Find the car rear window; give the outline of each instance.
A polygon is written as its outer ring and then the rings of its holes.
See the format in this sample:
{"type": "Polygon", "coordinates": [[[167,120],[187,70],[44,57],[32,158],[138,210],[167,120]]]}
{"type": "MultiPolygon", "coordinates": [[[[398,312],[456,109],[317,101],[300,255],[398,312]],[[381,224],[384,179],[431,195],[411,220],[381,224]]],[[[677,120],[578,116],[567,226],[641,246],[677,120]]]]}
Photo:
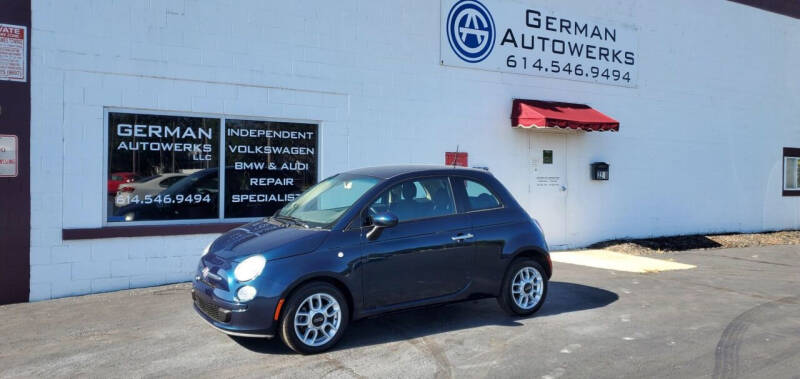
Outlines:
{"type": "Polygon", "coordinates": [[[501,203],[497,198],[487,187],[480,183],[471,180],[465,179],[464,182],[469,207],[471,211],[496,208],[500,207],[501,203]]]}

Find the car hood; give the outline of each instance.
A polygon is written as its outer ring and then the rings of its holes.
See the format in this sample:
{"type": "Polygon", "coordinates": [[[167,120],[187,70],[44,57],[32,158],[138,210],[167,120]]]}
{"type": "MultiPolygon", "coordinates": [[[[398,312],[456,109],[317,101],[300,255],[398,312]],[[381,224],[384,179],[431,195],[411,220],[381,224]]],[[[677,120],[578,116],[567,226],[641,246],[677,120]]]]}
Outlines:
{"type": "Polygon", "coordinates": [[[229,261],[239,261],[251,255],[262,253],[268,260],[283,258],[312,252],[323,242],[330,232],[322,229],[312,229],[283,225],[268,219],[264,219],[231,230],[221,236],[212,243],[209,252],[216,256],[229,261]]]}

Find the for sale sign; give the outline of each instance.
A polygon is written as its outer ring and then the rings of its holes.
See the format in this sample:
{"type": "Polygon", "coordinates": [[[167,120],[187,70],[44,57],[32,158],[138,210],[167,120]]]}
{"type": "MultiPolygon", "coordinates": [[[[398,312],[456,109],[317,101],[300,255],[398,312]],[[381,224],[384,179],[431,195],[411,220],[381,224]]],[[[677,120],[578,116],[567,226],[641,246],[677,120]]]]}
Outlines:
{"type": "Polygon", "coordinates": [[[0,135],[0,177],[16,177],[18,173],[17,136],[9,135],[0,135]]]}
{"type": "Polygon", "coordinates": [[[0,80],[25,82],[27,71],[26,67],[27,49],[27,28],[24,26],[20,26],[0,23],[0,80]]]}

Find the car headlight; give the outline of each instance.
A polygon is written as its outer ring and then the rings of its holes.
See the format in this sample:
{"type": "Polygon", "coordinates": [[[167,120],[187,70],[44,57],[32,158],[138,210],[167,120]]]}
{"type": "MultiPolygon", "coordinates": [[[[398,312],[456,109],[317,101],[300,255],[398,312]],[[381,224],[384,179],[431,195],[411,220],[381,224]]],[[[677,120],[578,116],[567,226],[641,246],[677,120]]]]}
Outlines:
{"type": "Polygon", "coordinates": [[[209,253],[211,247],[213,243],[213,241],[207,245],[204,249],[201,256],[204,256],[209,253]]]}
{"type": "Polygon", "coordinates": [[[234,271],[234,276],[238,282],[246,282],[255,278],[261,274],[266,264],[266,259],[260,255],[254,255],[244,260],[238,264],[234,271]]]}

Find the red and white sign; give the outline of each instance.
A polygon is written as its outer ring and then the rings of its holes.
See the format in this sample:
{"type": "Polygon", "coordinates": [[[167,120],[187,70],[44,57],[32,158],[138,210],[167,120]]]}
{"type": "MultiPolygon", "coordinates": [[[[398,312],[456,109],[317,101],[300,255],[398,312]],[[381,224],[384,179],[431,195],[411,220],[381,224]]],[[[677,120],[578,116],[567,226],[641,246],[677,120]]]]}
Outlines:
{"type": "Polygon", "coordinates": [[[26,63],[27,59],[27,39],[28,35],[26,26],[20,26],[0,23],[0,80],[25,82],[27,71],[26,63]]]}
{"type": "Polygon", "coordinates": [[[18,174],[18,145],[17,136],[13,135],[0,135],[0,177],[16,177],[18,174]]]}
{"type": "Polygon", "coordinates": [[[468,167],[468,152],[445,152],[445,165],[452,166],[457,166],[468,167]]]}

